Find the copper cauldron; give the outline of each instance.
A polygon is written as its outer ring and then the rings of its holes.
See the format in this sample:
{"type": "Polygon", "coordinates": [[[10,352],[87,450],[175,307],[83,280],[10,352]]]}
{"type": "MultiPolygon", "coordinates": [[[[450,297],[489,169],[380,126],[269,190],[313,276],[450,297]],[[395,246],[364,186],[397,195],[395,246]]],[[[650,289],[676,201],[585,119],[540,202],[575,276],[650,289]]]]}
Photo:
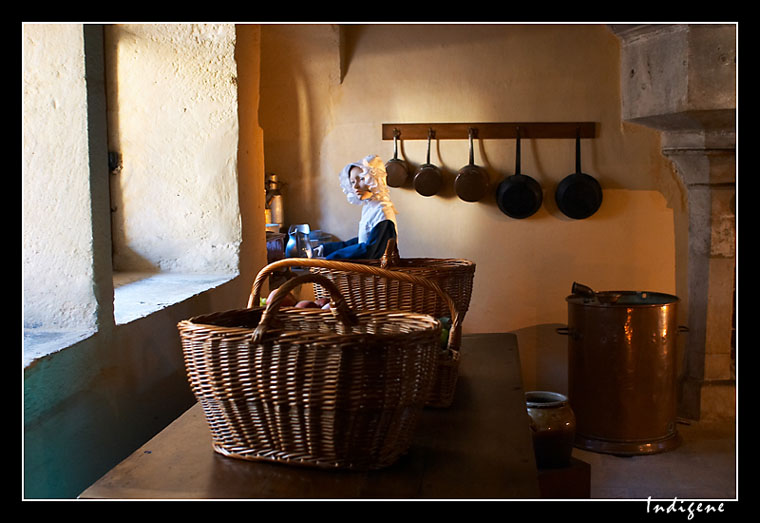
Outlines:
{"type": "Polygon", "coordinates": [[[573,284],[573,293],[566,298],[568,305],[568,327],[556,330],[568,336],[568,397],[576,418],[575,446],[586,450],[621,455],[648,454],[670,450],[678,446],[680,441],[675,422],[677,393],[676,342],[679,333],[689,330],[676,325],[678,297],[655,292],[621,291],[596,292],[581,284],[573,284]]]}

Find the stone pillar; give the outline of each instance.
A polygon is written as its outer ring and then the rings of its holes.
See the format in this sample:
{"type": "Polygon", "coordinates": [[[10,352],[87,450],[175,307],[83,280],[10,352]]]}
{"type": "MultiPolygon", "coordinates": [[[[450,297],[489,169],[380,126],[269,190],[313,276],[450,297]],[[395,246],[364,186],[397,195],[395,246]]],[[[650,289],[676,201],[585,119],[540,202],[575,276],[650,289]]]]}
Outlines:
{"type": "Polygon", "coordinates": [[[735,397],[732,337],[735,272],[735,180],[736,27],[729,24],[711,24],[703,25],[667,24],[663,25],[615,25],[609,27],[621,40],[621,91],[623,120],[662,130],[662,153],[671,159],[687,191],[689,226],[688,253],[688,295],[684,301],[687,308],[689,333],[684,355],[678,415],[694,419],[735,415],[735,397]]]}
{"type": "Polygon", "coordinates": [[[714,142],[694,147],[683,141],[688,138],[682,135],[675,136],[663,133],[663,153],[673,161],[688,191],[689,227],[688,278],[689,283],[688,322],[690,330],[685,355],[680,409],[683,416],[695,419],[725,415],[734,412],[734,388],[726,385],[732,385],[734,374],[731,340],[732,332],[735,267],[735,149],[730,143],[714,142]]]}

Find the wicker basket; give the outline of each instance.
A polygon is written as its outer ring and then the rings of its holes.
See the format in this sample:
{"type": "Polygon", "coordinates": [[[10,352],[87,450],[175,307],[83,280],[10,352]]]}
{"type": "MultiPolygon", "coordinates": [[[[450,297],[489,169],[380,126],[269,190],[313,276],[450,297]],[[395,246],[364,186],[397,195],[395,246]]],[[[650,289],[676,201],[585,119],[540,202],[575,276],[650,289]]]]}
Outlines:
{"type": "Polygon", "coordinates": [[[370,311],[352,312],[335,286],[321,275],[307,274],[284,283],[278,290],[268,306],[229,311],[195,317],[178,323],[188,376],[192,390],[202,407],[211,431],[214,451],[229,457],[317,467],[363,470],[380,468],[392,464],[408,449],[417,423],[433,382],[440,344],[441,323],[428,315],[397,311],[370,311]],[[331,310],[280,308],[280,302],[293,287],[308,282],[313,282],[330,289],[333,306],[331,310]]]}
{"type": "MultiPolygon", "coordinates": [[[[448,316],[448,306],[436,293],[425,288],[404,282],[384,280],[376,278],[370,273],[359,273],[355,271],[345,271],[332,266],[316,266],[311,268],[311,272],[325,275],[335,283],[345,297],[350,307],[357,309],[397,309],[430,314],[437,318],[448,316]]],[[[382,258],[378,260],[349,260],[354,263],[412,274],[435,282],[454,302],[462,321],[467,313],[471,299],[473,283],[476,266],[474,262],[463,259],[425,258],[400,258],[395,239],[390,239],[382,258]]],[[[316,298],[327,297],[326,291],[315,288],[316,298]]]]}
{"type": "MultiPolygon", "coordinates": [[[[466,260],[424,259],[395,260],[388,263],[384,260],[363,260],[359,263],[313,258],[288,258],[268,264],[258,275],[254,287],[260,287],[268,274],[288,267],[308,267],[312,273],[326,276],[336,285],[353,310],[400,310],[431,315],[436,318],[447,317],[452,318],[451,337],[446,350],[439,352],[435,382],[431,390],[426,406],[444,408],[452,404],[455,394],[460,359],[461,329],[464,312],[468,308],[475,268],[475,264],[466,260]],[[434,285],[419,285],[418,279],[429,282],[434,285]],[[395,274],[394,278],[385,277],[390,273],[395,274]],[[384,269],[381,265],[389,266],[392,270],[384,269]],[[458,321],[453,320],[453,309],[458,321]]],[[[252,292],[248,304],[249,308],[259,302],[252,292]]],[[[316,297],[325,297],[321,289],[315,287],[316,297]]],[[[389,252],[398,254],[394,244],[389,252]]]]}

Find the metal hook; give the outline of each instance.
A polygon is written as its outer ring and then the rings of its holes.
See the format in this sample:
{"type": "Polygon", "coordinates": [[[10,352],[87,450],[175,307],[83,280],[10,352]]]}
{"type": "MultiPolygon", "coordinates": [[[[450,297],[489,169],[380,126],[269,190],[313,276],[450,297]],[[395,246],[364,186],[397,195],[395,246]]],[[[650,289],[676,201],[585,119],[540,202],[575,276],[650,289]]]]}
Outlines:
{"type": "Polygon", "coordinates": [[[469,147],[469,164],[472,165],[474,164],[473,140],[473,137],[477,134],[477,130],[471,127],[468,129],[469,147]]]}
{"type": "Polygon", "coordinates": [[[431,139],[434,137],[435,133],[433,129],[429,127],[428,137],[427,158],[426,163],[430,165],[430,159],[431,139]]]}
{"type": "Polygon", "coordinates": [[[519,172],[520,170],[521,155],[520,148],[520,128],[518,125],[516,128],[516,174],[522,174],[519,172]]]}

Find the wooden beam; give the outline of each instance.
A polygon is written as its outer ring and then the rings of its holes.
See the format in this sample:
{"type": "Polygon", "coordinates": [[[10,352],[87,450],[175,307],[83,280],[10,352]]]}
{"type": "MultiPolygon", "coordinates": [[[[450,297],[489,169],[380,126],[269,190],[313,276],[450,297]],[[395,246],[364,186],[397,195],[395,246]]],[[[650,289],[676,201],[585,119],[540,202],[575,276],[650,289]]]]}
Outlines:
{"type": "Polygon", "coordinates": [[[412,140],[427,139],[429,132],[433,133],[432,138],[438,140],[465,140],[469,138],[469,128],[474,130],[473,138],[481,139],[513,139],[517,137],[517,131],[519,127],[520,139],[560,139],[575,138],[579,132],[581,138],[596,138],[596,122],[491,122],[468,123],[382,123],[382,140],[393,140],[394,132],[398,131],[400,140],[412,140]]]}

